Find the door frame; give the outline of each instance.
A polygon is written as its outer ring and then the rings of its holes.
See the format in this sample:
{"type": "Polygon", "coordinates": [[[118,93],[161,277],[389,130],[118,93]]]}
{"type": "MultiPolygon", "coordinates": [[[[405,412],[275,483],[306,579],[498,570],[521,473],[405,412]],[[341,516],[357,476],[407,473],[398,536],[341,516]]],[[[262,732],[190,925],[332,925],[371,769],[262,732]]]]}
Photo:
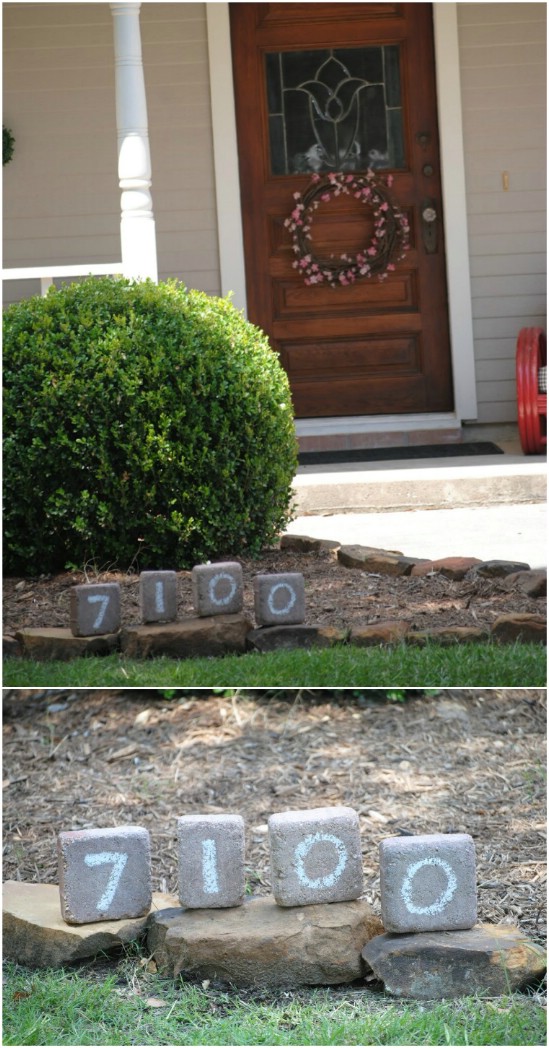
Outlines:
{"type": "MultiPolygon", "coordinates": [[[[433,2],[436,83],[439,124],[442,190],[445,218],[445,237],[450,335],[455,407],[453,412],[407,416],[381,416],[297,420],[296,427],[299,435],[318,435],[336,432],[354,432],[398,426],[401,430],[423,428],[429,423],[436,429],[453,420],[459,422],[477,419],[477,406],[466,197],[457,16],[457,3],[433,2]]],[[[242,225],[229,15],[229,4],[223,0],[206,0],[211,101],[221,283],[221,294],[232,293],[234,304],[246,313],[246,285],[242,225]]]]}

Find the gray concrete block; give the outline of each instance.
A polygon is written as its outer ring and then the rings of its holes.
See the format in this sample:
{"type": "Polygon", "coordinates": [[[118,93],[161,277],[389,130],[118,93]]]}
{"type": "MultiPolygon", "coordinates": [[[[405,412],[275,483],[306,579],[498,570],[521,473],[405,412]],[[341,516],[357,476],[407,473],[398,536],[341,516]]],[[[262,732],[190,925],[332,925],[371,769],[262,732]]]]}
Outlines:
{"type": "Polygon", "coordinates": [[[191,575],[192,581],[192,591],[194,608],[199,616],[207,616],[237,613],[243,609],[243,577],[241,565],[237,562],[220,562],[215,564],[200,565],[193,567],[191,575]]]}
{"type": "Polygon", "coordinates": [[[177,616],[177,579],[175,571],[167,570],[159,571],[143,571],[140,575],[140,599],[141,615],[143,623],[158,622],[167,622],[175,620],[177,616]]]}
{"type": "Polygon", "coordinates": [[[477,918],[475,849],[472,837],[467,834],[434,834],[384,839],[379,847],[382,921],[386,932],[395,933],[467,929],[473,927],[477,918]]]}
{"type": "Polygon", "coordinates": [[[71,633],[75,636],[88,636],[113,633],[119,630],[120,624],[120,587],[118,583],[104,583],[102,584],[85,584],[76,586],[70,590],[70,625],[71,633]]]}
{"type": "Polygon", "coordinates": [[[146,829],[134,826],[120,826],[115,828],[93,829],[61,832],[58,836],[59,886],[62,918],[68,923],[77,924],[137,917],[146,914],[150,908],[152,895],[149,833],[146,829]]]}
{"type": "Polygon", "coordinates": [[[270,847],[272,890],[277,903],[282,906],[296,906],[353,900],[359,897],[363,889],[362,857],[358,815],[351,807],[335,806],[299,811],[289,811],[272,815],[268,820],[270,847]]]}
{"type": "Polygon", "coordinates": [[[189,908],[223,908],[239,906],[244,902],[245,888],[244,855],[244,820],[238,814],[200,815],[181,816],[178,820],[179,896],[182,906],[189,908]]]}
{"type": "Polygon", "coordinates": [[[264,626],[303,623],[305,616],[305,602],[304,579],[302,573],[281,573],[275,574],[258,575],[253,579],[255,614],[256,621],[259,626],[264,626]]]}

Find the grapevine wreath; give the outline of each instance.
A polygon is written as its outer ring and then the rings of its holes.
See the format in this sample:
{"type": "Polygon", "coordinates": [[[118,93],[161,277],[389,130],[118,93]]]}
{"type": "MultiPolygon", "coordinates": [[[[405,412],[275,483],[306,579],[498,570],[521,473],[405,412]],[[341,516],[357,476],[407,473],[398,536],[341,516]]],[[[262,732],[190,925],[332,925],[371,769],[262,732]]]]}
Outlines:
{"type": "Polygon", "coordinates": [[[389,174],[384,183],[376,177],[371,169],[364,175],[329,173],[326,177],[315,174],[304,193],[294,192],[295,206],[283,225],[291,232],[296,258],[292,265],[301,272],[307,285],[326,283],[334,287],[354,283],[358,278],[376,276],[382,282],[405,255],[409,247],[409,224],[406,215],[391,203],[385,187],[392,184],[393,178],[389,174]],[[369,243],[353,257],[345,253],[338,257],[321,258],[315,255],[310,246],[313,215],[319,204],[341,194],[352,195],[373,209],[374,231],[369,243]]]}

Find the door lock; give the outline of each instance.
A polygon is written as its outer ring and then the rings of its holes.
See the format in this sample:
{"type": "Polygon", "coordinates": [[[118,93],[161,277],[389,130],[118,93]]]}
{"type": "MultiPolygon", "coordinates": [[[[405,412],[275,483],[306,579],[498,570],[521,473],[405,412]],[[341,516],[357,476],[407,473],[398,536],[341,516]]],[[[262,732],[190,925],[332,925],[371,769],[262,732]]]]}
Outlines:
{"type": "Polygon", "coordinates": [[[424,249],[427,254],[431,254],[436,253],[437,249],[438,217],[435,200],[429,198],[424,200],[421,205],[421,219],[422,237],[424,249]]]}

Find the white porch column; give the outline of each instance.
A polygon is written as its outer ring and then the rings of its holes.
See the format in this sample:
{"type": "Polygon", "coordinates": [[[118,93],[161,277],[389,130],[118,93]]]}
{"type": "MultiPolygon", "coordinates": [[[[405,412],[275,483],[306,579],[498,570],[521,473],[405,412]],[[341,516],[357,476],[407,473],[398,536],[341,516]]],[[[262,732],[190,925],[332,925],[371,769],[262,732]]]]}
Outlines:
{"type": "Polygon", "coordinates": [[[114,34],[117,124],[118,142],[118,170],[121,193],[121,246],[124,275],[134,280],[150,278],[157,282],[158,276],[155,227],[151,191],[151,168],[145,86],[143,69],[139,17],[141,2],[125,2],[111,3],[114,34]]]}

